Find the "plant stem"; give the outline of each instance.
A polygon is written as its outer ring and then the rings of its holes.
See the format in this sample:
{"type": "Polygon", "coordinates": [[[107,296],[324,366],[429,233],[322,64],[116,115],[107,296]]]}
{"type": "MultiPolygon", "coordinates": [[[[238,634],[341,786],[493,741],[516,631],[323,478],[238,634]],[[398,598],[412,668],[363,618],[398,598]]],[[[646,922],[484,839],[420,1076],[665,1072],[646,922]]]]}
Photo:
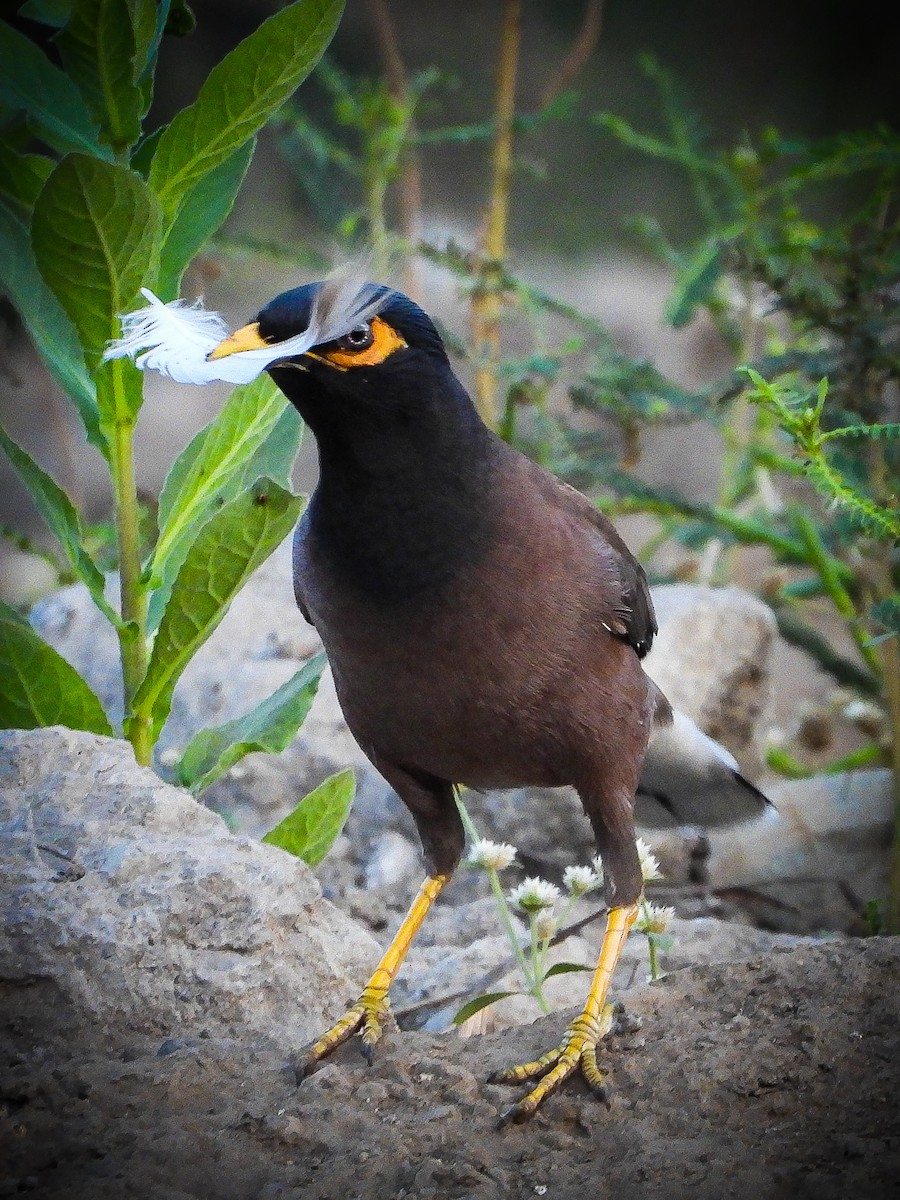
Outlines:
{"type": "Polygon", "coordinates": [[[529,915],[530,955],[533,973],[533,982],[531,993],[544,1013],[549,1013],[550,1010],[542,991],[543,973],[541,966],[541,957],[540,944],[537,934],[537,925],[536,914],[532,913],[529,915]]]}
{"type": "Polygon", "coordinates": [[[536,995],[536,979],[532,974],[521,944],[508,904],[500,883],[498,873],[490,869],[488,873],[490,882],[491,890],[497,902],[504,927],[513,948],[526,988],[531,994],[536,995]]]}
{"type": "Polygon", "coordinates": [[[494,429],[497,423],[497,375],[500,352],[500,286],[496,273],[502,273],[506,249],[506,236],[512,161],[513,125],[520,36],[520,0],[504,0],[503,17],[495,110],[495,130],[492,152],[492,182],[486,218],[478,285],[472,294],[471,311],[475,361],[474,386],[476,407],[485,422],[494,429]]]}
{"type": "MultiPolygon", "coordinates": [[[[121,593],[120,609],[124,627],[119,630],[127,735],[133,746],[136,759],[141,765],[149,765],[152,753],[152,743],[150,717],[145,716],[127,720],[132,714],[133,699],[146,673],[147,659],[146,630],[147,613],[146,594],[141,578],[140,546],[138,521],[139,517],[133,458],[133,423],[129,418],[119,417],[112,432],[110,459],[115,502],[121,593]]],[[[121,374],[114,363],[113,386],[118,396],[121,385],[121,374]]]]}
{"type": "Polygon", "coordinates": [[[795,505],[791,511],[792,521],[808,552],[810,563],[818,573],[826,591],[840,615],[846,620],[849,632],[866,664],[878,675],[881,670],[877,653],[868,643],[868,635],[860,624],[856,605],[834,569],[832,557],[827,550],[819,531],[804,510],[795,505]]]}

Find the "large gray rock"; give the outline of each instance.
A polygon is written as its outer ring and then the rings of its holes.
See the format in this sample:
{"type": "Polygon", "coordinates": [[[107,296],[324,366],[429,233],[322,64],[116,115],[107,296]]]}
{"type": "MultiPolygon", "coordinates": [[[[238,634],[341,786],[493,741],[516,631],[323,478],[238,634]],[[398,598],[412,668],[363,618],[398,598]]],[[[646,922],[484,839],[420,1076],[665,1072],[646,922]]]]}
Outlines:
{"type": "Polygon", "coordinates": [[[676,584],[654,588],[653,597],[660,630],[643,666],[675,708],[691,717],[703,731],[733,752],[745,769],[754,773],[758,765],[757,738],[761,719],[769,702],[769,677],[771,656],[777,633],[776,618],[769,607],[740,588],[676,584]]]}
{"type": "Polygon", "coordinates": [[[259,1035],[296,1047],[316,1036],[360,987],[378,956],[373,939],[325,900],[309,868],[288,853],[230,833],[220,818],[135,763],[128,743],[58,728],[0,734],[0,864],[4,934],[0,947],[0,974],[8,987],[50,979],[73,1009],[110,1027],[168,1034],[259,1035]]]}
{"type": "MultiPolygon", "coordinates": [[[[724,895],[742,893],[742,909],[771,927],[802,933],[829,929],[861,934],[868,930],[864,912],[869,901],[885,898],[894,815],[892,771],[882,768],[771,783],[766,790],[775,807],[760,820],[744,826],[713,831],[708,835],[699,871],[707,887],[724,895]]],[[[668,833],[647,835],[659,857],[668,881],[686,883],[691,868],[696,876],[698,859],[691,860],[692,835],[668,833]]]]}

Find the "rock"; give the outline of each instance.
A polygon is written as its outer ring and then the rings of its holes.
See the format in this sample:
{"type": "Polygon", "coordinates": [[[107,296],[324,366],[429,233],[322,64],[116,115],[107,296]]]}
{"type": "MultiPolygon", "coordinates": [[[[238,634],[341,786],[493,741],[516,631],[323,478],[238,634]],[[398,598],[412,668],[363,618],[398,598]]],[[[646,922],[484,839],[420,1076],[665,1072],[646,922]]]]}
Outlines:
{"type": "Polygon", "coordinates": [[[756,739],[760,720],[769,702],[769,663],[778,628],[772,610],[750,594],[736,587],[716,588],[676,583],[652,589],[660,631],[643,665],[676,709],[690,715],[703,731],[731,750],[751,776],[758,772],[759,763],[756,739]]]}
{"type": "Polygon", "coordinates": [[[128,743],[58,728],[0,733],[0,802],[4,924],[0,972],[7,988],[26,987],[36,980],[48,981],[82,1021],[98,1020],[106,1027],[166,1035],[261,1036],[295,1048],[316,1036],[360,988],[378,955],[371,938],[323,898],[309,868],[286,852],[229,833],[221,818],[135,763],[128,743]]]}
{"type": "MultiPolygon", "coordinates": [[[[742,909],[771,928],[803,932],[838,930],[857,934],[866,932],[865,907],[870,900],[882,900],[886,894],[893,821],[893,783],[891,770],[884,768],[776,782],[766,787],[775,809],[759,821],[744,826],[709,832],[700,868],[704,885],[722,894],[742,892],[742,909]]],[[[697,871],[697,858],[690,868],[692,837],[669,833],[649,836],[669,882],[686,882],[689,868],[697,871]]]]}

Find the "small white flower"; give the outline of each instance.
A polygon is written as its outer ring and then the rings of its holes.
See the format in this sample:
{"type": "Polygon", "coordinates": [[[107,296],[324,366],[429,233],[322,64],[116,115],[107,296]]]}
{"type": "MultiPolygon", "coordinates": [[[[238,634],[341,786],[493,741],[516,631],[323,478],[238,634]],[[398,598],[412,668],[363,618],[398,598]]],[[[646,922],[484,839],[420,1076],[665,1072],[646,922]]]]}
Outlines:
{"type": "Polygon", "coordinates": [[[529,877],[508,893],[507,898],[512,905],[527,913],[534,913],[544,909],[552,908],[560,893],[559,888],[550,882],[537,877],[529,877]]]}
{"type": "Polygon", "coordinates": [[[488,870],[500,871],[511,865],[515,858],[517,851],[513,845],[497,843],[483,838],[473,843],[467,862],[473,866],[480,866],[488,870]]]}
{"type": "Polygon", "coordinates": [[[556,932],[557,924],[551,909],[543,909],[534,917],[534,925],[536,937],[542,941],[549,941],[556,932]]]}
{"type": "Polygon", "coordinates": [[[636,922],[636,928],[641,932],[647,934],[665,934],[675,915],[675,908],[666,906],[659,906],[646,902],[643,906],[640,914],[636,922]]]}
{"type": "Polygon", "coordinates": [[[563,883],[569,893],[574,896],[580,896],[597,887],[599,882],[594,869],[588,866],[573,866],[566,867],[563,873],[563,883]]]}
{"type": "Polygon", "coordinates": [[[640,862],[642,878],[645,883],[663,878],[658,861],[651,848],[642,838],[638,838],[636,844],[640,862]]]}

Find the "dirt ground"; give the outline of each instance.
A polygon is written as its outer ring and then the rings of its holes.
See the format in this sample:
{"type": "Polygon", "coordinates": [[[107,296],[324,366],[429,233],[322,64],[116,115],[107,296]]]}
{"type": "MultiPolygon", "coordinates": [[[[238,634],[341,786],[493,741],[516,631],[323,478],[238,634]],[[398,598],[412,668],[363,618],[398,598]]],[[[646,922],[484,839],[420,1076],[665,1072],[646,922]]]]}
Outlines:
{"type": "Polygon", "coordinates": [[[88,1027],[45,982],[36,980],[3,996],[0,1196],[26,1194],[60,1200],[264,1200],[294,1196],[312,1200],[415,1197],[484,1198],[682,1197],[811,1200],[900,1196],[900,1126],[898,1042],[900,939],[877,938],[778,950],[765,960],[686,969],[630,994],[622,1031],[608,1040],[600,1060],[609,1073],[610,1106],[599,1104],[579,1085],[571,1085],[527,1125],[495,1129],[497,1116],[516,1091],[483,1082],[490,1070],[539,1053],[557,1039],[565,1020],[557,1016],[485,1039],[389,1031],[371,1068],[349,1046],[298,1088],[290,1050],[200,1038],[183,1029],[151,1037],[144,1031],[88,1027]]]}

